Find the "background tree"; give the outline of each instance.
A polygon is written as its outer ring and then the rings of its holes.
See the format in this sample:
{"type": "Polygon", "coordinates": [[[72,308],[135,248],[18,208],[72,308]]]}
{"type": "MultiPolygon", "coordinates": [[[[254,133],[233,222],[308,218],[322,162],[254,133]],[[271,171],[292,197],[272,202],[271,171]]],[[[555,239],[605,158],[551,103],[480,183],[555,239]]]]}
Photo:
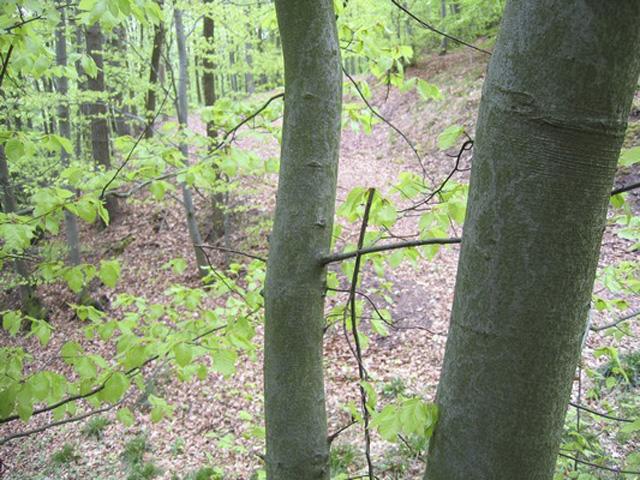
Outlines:
{"type": "MultiPolygon", "coordinates": [[[[91,58],[95,67],[95,72],[87,72],[86,85],[91,94],[91,98],[86,107],[86,113],[90,118],[92,155],[96,164],[107,170],[111,169],[110,133],[105,100],[106,95],[103,54],[104,39],[99,21],[84,29],[87,53],[91,58]]],[[[106,205],[111,223],[116,219],[118,207],[117,200],[114,196],[107,196],[106,205]]]]}

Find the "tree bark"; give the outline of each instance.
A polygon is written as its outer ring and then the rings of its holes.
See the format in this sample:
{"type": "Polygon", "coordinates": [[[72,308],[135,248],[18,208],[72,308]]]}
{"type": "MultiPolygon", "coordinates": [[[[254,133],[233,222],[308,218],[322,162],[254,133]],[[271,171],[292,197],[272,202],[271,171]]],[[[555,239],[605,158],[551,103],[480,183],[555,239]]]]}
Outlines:
{"type": "MultiPolygon", "coordinates": [[[[71,127],[68,100],[68,78],[64,75],[58,77],[56,87],[60,98],[58,104],[57,113],[59,121],[59,131],[61,136],[66,138],[71,142],[71,127]]],[[[80,255],[78,229],[76,217],[72,213],[65,209],[64,214],[65,229],[69,256],[69,262],[73,265],[78,265],[81,260],[80,255]]],[[[60,14],[60,21],[56,30],[56,65],[65,68],[67,64],[66,21],[66,14],[63,9],[60,14]]],[[[64,167],[68,166],[69,162],[69,155],[65,149],[61,149],[61,162],[64,167]]]]}
{"type": "MultiPolygon", "coordinates": [[[[124,100],[127,88],[124,82],[112,81],[110,86],[113,94],[113,105],[111,109],[114,121],[114,130],[118,136],[132,135],[129,115],[130,115],[129,107],[124,100]]],[[[124,25],[119,25],[113,28],[112,34],[109,38],[109,46],[112,50],[112,54],[110,57],[110,66],[114,75],[126,81],[128,72],[122,76],[122,69],[127,70],[127,65],[126,58],[122,61],[123,54],[126,50],[127,46],[127,32],[124,25]]]]}
{"type": "Polygon", "coordinates": [[[432,480],[549,480],[553,477],[566,408],[578,360],[595,275],[609,196],[640,67],[640,3],[635,0],[558,2],[554,0],[540,0],[535,2],[509,1],[504,14],[502,29],[488,70],[478,122],[468,204],[449,335],[437,398],[441,414],[432,440],[425,479],[432,480]]]}
{"type": "MultiPolygon", "coordinates": [[[[147,94],[145,105],[146,114],[148,119],[152,119],[156,109],[156,89],[159,82],[159,77],[161,57],[165,36],[165,29],[164,22],[161,20],[158,24],[154,26],[154,32],[149,79],[149,88],[147,94]]],[[[152,138],[153,134],[153,125],[146,131],[145,138],[152,138]]],[[[163,2],[159,0],[158,4],[162,9],[163,2]]]]}
{"type": "MultiPolygon", "coordinates": [[[[205,4],[207,8],[203,21],[203,36],[206,46],[206,48],[203,56],[202,83],[204,98],[204,105],[209,108],[214,106],[216,101],[215,80],[215,64],[213,60],[215,40],[213,13],[210,9],[213,7],[213,2],[209,0],[205,4]]],[[[225,234],[224,194],[220,193],[213,193],[211,204],[212,209],[211,220],[212,224],[211,235],[214,239],[222,238],[225,234]]],[[[206,125],[206,131],[209,142],[209,147],[212,149],[216,141],[217,135],[216,127],[214,121],[208,121],[206,125]]]]}
{"type": "Polygon", "coordinates": [[[334,213],[340,134],[342,76],[340,64],[340,52],[332,0],[276,0],[276,8],[284,55],[286,96],[279,182],[273,231],[271,237],[265,291],[265,348],[264,371],[267,479],[272,480],[311,479],[329,479],[329,459],[323,377],[323,345],[325,270],[319,259],[329,251],[334,213]]]}
{"type": "MultiPolygon", "coordinates": [[[[182,11],[176,8],[174,11],[174,20],[176,32],[176,38],[179,61],[179,69],[177,109],[178,119],[181,130],[188,128],[188,101],[187,92],[188,70],[186,44],[184,29],[182,18],[182,11]]],[[[199,274],[205,274],[208,263],[203,251],[197,246],[203,244],[202,239],[197,222],[191,191],[184,182],[181,186],[188,230],[195,251],[195,255],[199,274]]],[[[189,164],[189,148],[187,143],[183,140],[180,141],[179,148],[184,158],[185,163],[189,164]]]]}
{"type": "MultiPolygon", "coordinates": [[[[447,0],[441,0],[441,6],[440,10],[443,27],[446,29],[445,23],[447,15],[447,0]]],[[[448,48],[448,37],[443,36],[441,41],[440,48],[440,55],[446,55],[448,48]]]]}
{"type": "MultiPolygon", "coordinates": [[[[97,67],[97,73],[95,77],[88,76],[86,83],[89,91],[93,92],[94,98],[87,104],[86,111],[90,118],[92,151],[95,162],[107,169],[111,169],[110,155],[109,124],[108,126],[107,110],[104,100],[105,87],[103,53],[103,36],[100,25],[97,21],[90,27],[85,29],[85,37],[87,53],[93,60],[97,67]]],[[[116,219],[118,207],[116,198],[107,194],[106,201],[106,206],[111,222],[116,219]]]]}

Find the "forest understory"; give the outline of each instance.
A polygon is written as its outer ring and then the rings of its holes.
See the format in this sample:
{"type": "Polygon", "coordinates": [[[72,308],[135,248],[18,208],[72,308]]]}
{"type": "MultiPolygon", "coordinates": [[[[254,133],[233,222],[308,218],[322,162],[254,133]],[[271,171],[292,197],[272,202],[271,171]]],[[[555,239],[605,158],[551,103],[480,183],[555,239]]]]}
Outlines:
{"type": "MultiPolygon", "coordinates": [[[[236,373],[227,378],[215,372],[203,380],[179,381],[166,364],[146,366],[151,374],[146,393],[136,389],[125,403],[138,413],[136,426],[126,427],[116,420],[114,409],[77,424],[64,425],[2,446],[0,453],[6,480],[85,479],[106,480],[127,478],[130,473],[127,455],[139,455],[156,479],[196,479],[195,472],[207,466],[219,469],[220,478],[243,480],[262,478],[258,473],[263,467],[262,326],[256,327],[255,349],[239,358],[236,373]],[[149,392],[170,398],[175,410],[172,417],[153,424],[147,399],[149,392]]],[[[459,247],[453,245],[441,247],[431,259],[426,256],[414,265],[406,261],[377,277],[370,262],[363,267],[360,291],[370,296],[377,308],[389,310],[393,322],[385,336],[365,328],[370,341],[363,359],[382,406],[402,395],[415,395],[433,401],[442,363],[455,282],[459,247]],[[380,286],[386,281],[394,284],[384,293],[380,286]]],[[[176,257],[195,262],[179,200],[169,195],[162,202],[150,201],[150,193],[142,191],[121,203],[124,214],[105,229],[83,224],[80,231],[83,256],[90,264],[117,257],[123,267],[115,291],[95,283],[91,293],[113,317],[120,313],[112,301],[118,293],[144,296],[150,305],[167,303],[166,290],[175,284],[198,288],[202,283],[191,267],[180,273],[168,266],[176,257]]],[[[444,55],[427,55],[407,70],[407,77],[420,77],[439,87],[447,100],[423,100],[416,91],[404,92],[378,84],[369,103],[413,142],[423,162],[426,176],[436,184],[445,179],[454,165],[457,147],[440,152],[437,143],[438,135],[451,124],[461,124],[472,138],[487,61],[481,54],[463,49],[444,55]]],[[[630,321],[630,335],[616,339],[615,332],[591,332],[586,341],[582,368],[604,373],[601,378],[591,378],[583,372],[574,384],[573,401],[599,411],[638,412],[640,377],[640,326],[630,321]],[[594,354],[613,344],[626,356],[635,355],[635,381],[605,386],[610,357],[594,354]]],[[[423,175],[414,152],[392,128],[378,121],[370,134],[345,126],[342,134],[337,209],[354,187],[372,188],[395,199],[399,209],[410,204],[391,188],[401,170],[423,175]]],[[[265,257],[275,202],[276,174],[244,178],[230,195],[226,238],[204,242],[265,257]]],[[[358,369],[339,319],[326,330],[324,345],[327,407],[330,433],[351,423],[345,404],[359,402],[358,369]]],[[[45,365],[70,374],[72,369],[57,357],[60,346],[71,339],[80,339],[87,350],[110,356],[111,343],[82,339],[81,321],[67,305],[76,302],[74,294],[57,283],[37,288],[56,333],[30,366],[35,370],[45,365]]],[[[373,433],[372,454],[380,479],[421,479],[424,463],[411,441],[392,444],[373,433]]],[[[362,428],[356,424],[344,430],[332,444],[331,469],[355,477],[366,469],[362,428]]],[[[613,464],[640,449],[640,443],[602,427],[607,420],[582,412],[581,432],[597,439],[613,464]]],[[[615,235],[615,224],[606,229],[599,265],[601,270],[616,262],[637,260],[638,251],[630,251],[630,243],[615,235]]],[[[279,156],[279,144],[246,135],[240,130],[237,144],[265,159],[279,156]]],[[[250,261],[238,254],[213,250],[208,251],[211,264],[222,271],[232,263],[243,264],[250,261]]],[[[407,216],[394,226],[389,238],[414,238],[420,217],[407,216]]],[[[625,146],[631,147],[640,142],[640,99],[637,95],[625,146]]],[[[335,247],[339,251],[357,240],[359,225],[341,218],[342,234],[335,247]]],[[[48,414],[27,425],[0,426],[0,437],[52,421],[48,414]]],[[[209,197],[194,195],[200,224],[206,234],[209,197]]],[[[617,186],[639,181],[640,165],[618,171],[617,186]]],[[[36,349],[37,339],[2,335],[2,343],[20,345],[29,350],[36,349]]],[[[471,154],[464,153],[455,181],[467,183],[471,154]]],[[[347,292],[329,292],[327,310],[347,301],[347,292]]],[[[616,319],[606,312],[595,312],[592,325],[602,325],[616,319]]],[[[10,306],[17,302],[16,292],[4,290],[0,304],[10,306]]],[[[204,134],[205,127],[198,115],[190,116],[190,128],[204,134]]],[[[630,192],[628,201],[637,214],[640,209],[640,192],[630,192]]],[[[623,294],[631,311],[640,308],[640,299],[623,294]]],[[[576,410],[570,406],[566,431],[575,428],[576,410]]],[[[222,298],[205,297],[202,305],[214,310],[222,298]]],[[[375,314],[372,304],[366,303],[363,316],[375,314]]],[[[623,478],[609,471],[596,478],[623,478]]],[[[460,229],[453,226],[447,234],[460,237],[460,229]]],[[[360,102],[359,98],[347,95],[344,102],[360,102]]]]}

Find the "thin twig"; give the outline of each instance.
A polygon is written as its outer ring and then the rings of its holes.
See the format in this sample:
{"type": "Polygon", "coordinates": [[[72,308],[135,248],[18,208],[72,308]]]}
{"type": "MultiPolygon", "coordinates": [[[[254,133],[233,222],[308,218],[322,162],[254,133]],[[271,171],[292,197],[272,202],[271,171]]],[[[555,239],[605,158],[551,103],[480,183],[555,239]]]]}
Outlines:
{"type": "Polygon", "coordinates": [[[134,144],[128,153],[127,157],[118,168],[110,180],[102,188],[99,198],[103,199],[108,188],[116,179],[120,173],[131,159],[134,152],[143,138],[144,138],[149,130],[155,122],[165,105],[168,98],[166,94],[160,106],[156,111],[151,119],[146,123],[145,127],[138,136],[134,144]]]}
{"type": "Polygon", "coordinates": [[[631,184],[614,189],[611,193],[611,197],[618,194],[623,193],[636,189],[640,188],[640,182],[636,182],[631,184]]]}
{"type": "Polygon", "coordinates": [[[382,115],[369,103],[364,94],[355,80],[342,65],[342,70],[344,74],[351,82],[362,100],[370,111],[374,115],[386,124],[401,136],[401,137],[411,149],[416,157],[419,165],[422,170],[424,176],[426,177],[427,173],[422,158],[414,145],[408,137],[397,127],[382,115]]]}
{"type": "Polygon", "coordinates": [[[352,420],[347,424],[341,427],[336,431],[329,435],[327,439],[329,444],[330,446],[334,440],[343,432],[358,422],[354,420],[352,420]]]}
{"type": "Polygon", "coordinates": [[[197,247],[203,249],[205,248],[208,249],[231,253],[247,257],[253,259],[258,260],[265,263],[268,262],[266,258],[249,253],[234,249],[214,245],[204,244],[199,245],[194,245],[197,247]]]}
{"type": "Polygon", "coordinates": [[[492,55],[490,51],[477,47],[471,44],[451,35],[439,30],[418,17],[405,7],[396,0],[390,0],[395,6],[404,12],[413,19],[417,22],[424,28],[453,41],[477,51],[488,55],[492,55]]]}
{"type": "Polygon", "coordinates": [[[467,151],[472,150],[474,142],[467,136],[469,139],[463,143],[456,156],[456,160],[453,168],[446,177],[440,185],[423,200],[419,202],[419,203],[401,211],[402,212],[413,210],[417,210],[420,206],[428,204],[436,195],[440,194],[451,179],[460,169],[459,168],[463,154],[467,151]]]}
{"type": "Polygon", "coordinates": [[[638,309],[629,313],[610,323],[600,326],[591,326],[589,330],[596,331],[600,331],[615,327],[622,323],[631,319],[639,315],[640,315],[640,309],[638,309]]]}
{"type": "Polygon", "coordinates": [[[216,146],[213,150],[217,150],[223,147],[228,137],[233,134],[243,126],[257,116],[263,111],[275,100],[280,98],[284,98],[285,94],[282,92],[271,97],[257,110],[250,115],[245,118],[229,131],[225,132],[220,142],[216,146]]]}
{"type": "MultiPolygon", "coordinates": [[[[365,455],[368,467],[369,480],[374,480],[374,469],[371,457],[371,441],[369,425],[369,420],[370,416],[367,404],[367,395],[364,387],[364,383],[367,379],[367,375],[363,365],[362,352],[357,326],[356,309],[356,292],[361,262],[362,253],[357,253],[356,255],[349,296],[350,312],[352,333],[354,340],[357,358],[359,379],[359,387],[361,399],[361,405],[363,413],[365,444],[365,455]]],[[[357,246],[359,252],[362,250],[371,208],[375,194],[375,188],[370,188],[368,194],[367,203],[366,203],[357,246]]]]}
{"type": "Polygon", "coordinates": [[[2,90],[1,90],[4,78],[5,78],[9,62],[14,48],[13,44],[11,44],[8,49],[7,53],[5,57],[2,65],[2,69],[0,72],[0,93],[2,93],[2,90]]]}
{"type": "Polygon", "coordinates": [[[632,471],[624,470],[614,467],[609,467],[600,465],[582,460],[576,458],[576,457],[568,455],[563,453],[559,453],[558,455],[573,461],[576,461],[581,464],[589,466],[593,468],[604,470],[612,472],[619,474],[628,475],[640,475],[640,471],[632,471]]]}
{"type": "Polygon", "coordinates": [[[635,420],[630,419],[613,416],[597,411],[583,405],[573,402],[568,403],[576,409],[585,411],[597,416],[614,421],[618,422],[629,423],[633,423],[635,420]]]}

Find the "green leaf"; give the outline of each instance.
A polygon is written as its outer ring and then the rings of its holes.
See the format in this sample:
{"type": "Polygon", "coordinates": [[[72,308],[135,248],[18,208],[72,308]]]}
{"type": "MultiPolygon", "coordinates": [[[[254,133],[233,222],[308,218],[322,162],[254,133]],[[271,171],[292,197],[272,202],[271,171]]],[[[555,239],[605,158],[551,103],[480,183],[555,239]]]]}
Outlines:
{"type": "Polygon", "coordinates": [[[154,197],[154,199],[159,201],[163,199],[167,190],[172,186],[167,181],[153,181],[149,187],[150,191],[154,197]]]}
{"type": "Polygon", "coordinates": [[[382,411],[373,415],[371,423],[371,428],[377,429],[382,438],[388,441],[393,442],[397,440],[397,435],[401,430],[401,425],[397,407],[393,405],[386,405],[382,411]]]}
{"type": "Polygon", "coordinates": [[[213,367],[212,365],[213,370],[220,373],[226,377],[232,376],[235,372],[235,363],[237,359],[237,354],[234,350],[230,349],[222,349],[212,352],[213,367]]]}
{"type": "Polygon", "coordinates": [[[100,265],[99,276],[100,280],[107,286],[113,289],[116,285],[120,275],[121,269],[119,262],[116,260],[105,261],[103,260],[100,265]]]}
{"type": "Polygon", "coordinates": [[[626,425],[621,429],[622,432],[627,433],[632,433],[639,432],[640,430],[640,417],[633,422],[626,425]]]}
{"type": "Polygon", "coordinates": [[[464,132],[464,127],[459,125],[452,125],[444,130],[438,137],[438,146],[440,150],[446,150],[452,147],[463,134],[464,132]]]}
{"type": "Polygon", "coordinates": [[[101,392],[101,398],[110,403],[114,403],[118,402],[130,386],[130,383],[128,377],[122,373],[117,372],[110,376],[105,383],[104,389],[101,392]]]}
{"type": "Polygon", "coordinates": [[[8,331],[11,336],[15,336],[19,330],[21,325],[22,317],[21,313],[18,311],[7,311],[3,316],[3,328],[8,331]]]}
{"type": "Polygon", "coordinates": [[[640,146],[625,150],[624,150],[621,155],[619,159],[619,166],[627,167],[640,162],[640,146]]]}
{"type": "Polygon", "coordinates": [[[63,277],[66,282],[71,290],[75,293],[79,293],[82,289],[84,285],[84,277],[81,265],[72,268],[68,269],[63,273],[63,277]]]}
{"type": "Polygon", "coordinates": [[[45,346],[49,343],[52,333],[53,328],[45,321],[36,319],[31,319],[31,333],[36,336],[39,340],[41,345],[45,346]]]}
{"type": "Polygon", "coordinates": [[[6,142],[5,147],[5,154],[7,158],[11,161],[18,161],[24,156],[25,150],[24,144],[20,139],[12,138],[6,142]]]}
{"type": "Polygon", "coordinates": [[[116,415],[117,420],[121,422],[124,426],[129,427],[135,423],[135,419],[130,409],[126,407],[119,409],[116,415]]]}
{"type": "Polygon", "coordinates": [[[27,384],[23,384],[21,389],[16,396],[16,407],[18,415],[22,421],[27,422],[33,413],[33,398],[31,388],[31,386],[27,384]]]}
{"type": "Polygon", "coordinates": [[[95,62],[91,57],[87,55],[83,55],[81,58],[81,65],[84,71],[88,76],[95,79],[98,73],[98,68],[95,62]]]}
{"type": "Polygon", "coordinates": [[[175,356],[176,362],[180,367],[184,367],[190,364],[192,360],[193,356],[193,350],[190,344],[184,343],[179,343],[173,348],[173,352],[175,356]]]}
{"type": "Polygon", "coordinates": [[[182,274],[186,270],[188,265],[185,259],[181,258],[175,258],[164,264],[162,266],[163,269],[172,268],[176,274],[182,274]]]}
{"type": "Polygon", "coordinates": [[[38,372],[30,377],[28,381],[29,384],[34,397],[38,401],[44,401],[47,397],[49,393],[49,380],[48,376],[46,372],[38,372]]]}
{"type": "Polygon", "coordinates": [[[435,100],[442,100],[443,96],[439,88],[435,85],[427,82],[421,79],[418,79],[416,87],[421,97],[426,100],[434,99],[435,100]]]}

